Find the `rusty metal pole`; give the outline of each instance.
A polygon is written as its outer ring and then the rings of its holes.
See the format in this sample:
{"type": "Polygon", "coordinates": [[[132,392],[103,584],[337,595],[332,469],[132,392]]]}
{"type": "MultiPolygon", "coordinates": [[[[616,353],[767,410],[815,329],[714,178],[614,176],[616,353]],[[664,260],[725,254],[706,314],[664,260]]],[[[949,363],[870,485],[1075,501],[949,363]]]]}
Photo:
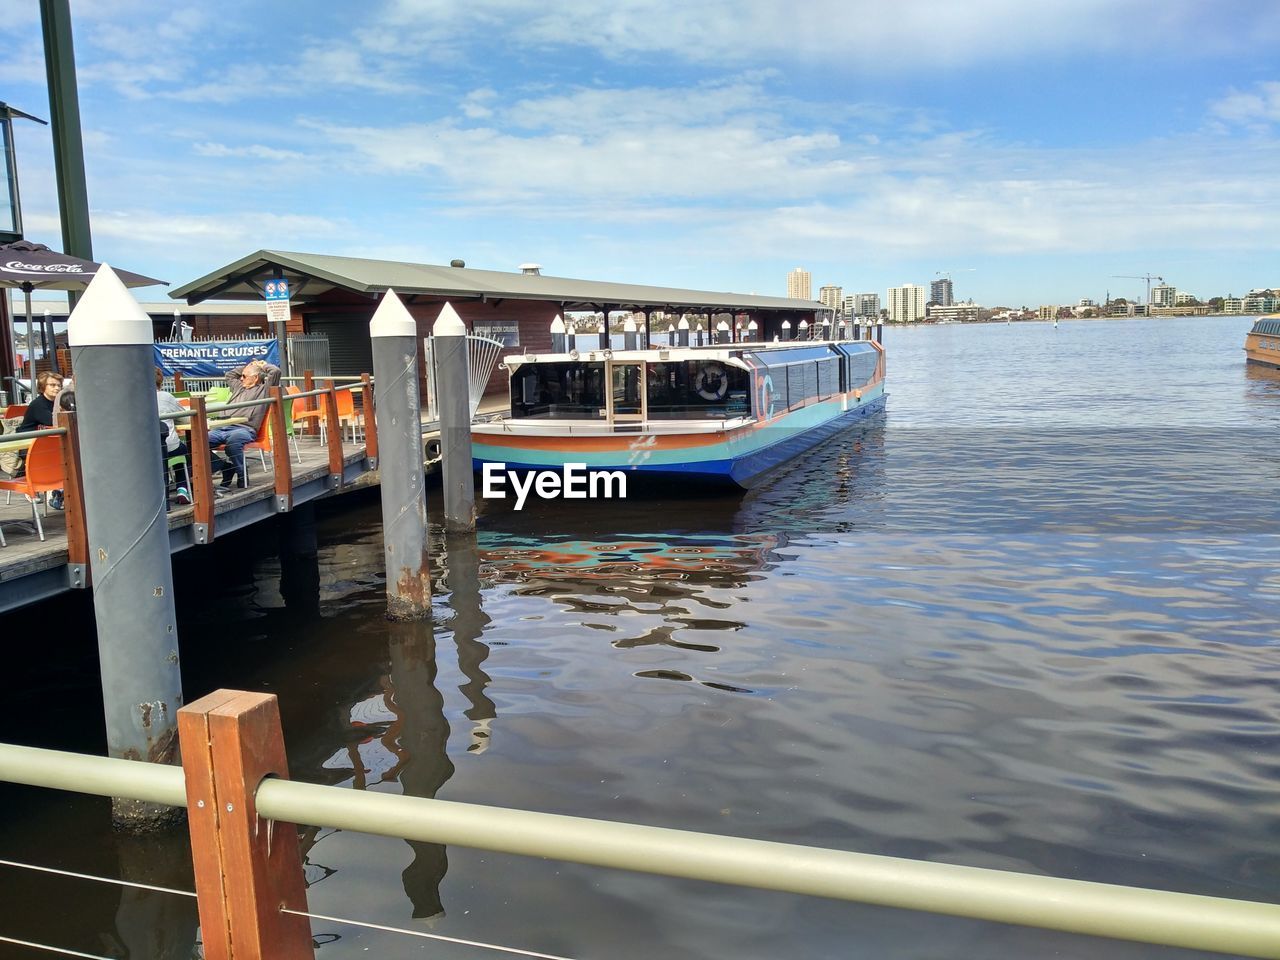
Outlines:
{"type": "Polygon", "coordinates": [[[409,621],[429,618],[431,609],[431,587],[428,563],[427,524],[417,351],[417,325],[394,291],[388,290],[370,321],[370,332],[377,396],[375,419],[379,451],[379,469],[386,571],[387,618],[394,621],[409,621]]]}
{"type": "MultiPolygon", "coordinates": [[[[84,501],[109,755],[132,760],[167,763],[177,756],[177,714],[182,696],[159,424],[155,396],[151,321],[110,268],[100,268],[69,318],[68,330],[75,371],[84,483],[84,501]]],[[[119,825],[143,827],[174,816],[170,809],[116,797],[112,814],[119,825]]]]}

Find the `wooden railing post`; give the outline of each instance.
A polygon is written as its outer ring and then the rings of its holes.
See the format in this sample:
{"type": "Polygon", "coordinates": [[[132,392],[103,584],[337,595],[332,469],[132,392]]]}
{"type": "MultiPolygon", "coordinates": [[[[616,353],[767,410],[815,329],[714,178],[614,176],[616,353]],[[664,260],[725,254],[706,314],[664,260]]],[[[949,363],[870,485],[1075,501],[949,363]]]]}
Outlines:
{"type": "Polygon", "coordinates": [[[266,415],[270,418],[270,432],[273,461],[276,502],[277,512],[287,512],[292,509],[293,503],[289,437],[284,412],[284,392],[278,385],[269,389],[274,402],[266,415]]]}
{"type": "Polygon", "coordinates": [[[361,378],[363,386],[362,397],[362,411],[366,448],[366,457],[376,466],[378,458],[378,440],[377,433],[374,388],[371,376],[367,373],[362,373],[361,378]]]}
{"type": "Polygon", "coordinates": [[[72,587],[83,588],[89,586],[90,574],[88,536],[83,497],[83,474],[80,459],[79,428],[75,411],[65,411],[61,416],[68,432],[62,439],[62,448],[65,478],[64,500],[70,581],[72,587]]]}
{"type": "Polygon", "coordinates": [[[212,477],[212,468],[208,435],[208,424],[205,397],[191,397],[193,414],[188,444],[191,456],[191,471],[194,529],[196,542],[202,544],[212,543],[215,535],[215,498],[212,477]]]}
{"type": "Polygon", "coordinates": [[[325,388],[327,392],[325,407],[329,471],[333,489],[341,489],[343,485],[343,473],[344,465],[342,435],[337,409],[335,385],[333,379],[325,380],[325,388]]]}
{"type": "Polygon", "coordinates": [[[306,894],[295,825],[262,820],[257,813],[254,794],[265,777],[289,778],[276,696],[220,689],[179,710],[177,716],[187,795],[188,816],[199,914],[205,960],[239,960],[243,958],[310,960],[315,957],[308,919],[282,912],[282,908],[306,911],[306,894]]]}

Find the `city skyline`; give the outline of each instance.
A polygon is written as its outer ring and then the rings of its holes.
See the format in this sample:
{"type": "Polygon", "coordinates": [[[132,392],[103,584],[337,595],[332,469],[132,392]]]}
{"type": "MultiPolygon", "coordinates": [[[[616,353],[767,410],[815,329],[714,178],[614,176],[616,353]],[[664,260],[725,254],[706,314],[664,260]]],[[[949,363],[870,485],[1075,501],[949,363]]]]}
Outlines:
{"type": "MultiPolygon", "coordinates": [[[[819,284],[880,293],[908,278],[926,285],[954,272],[958,297],[992,305],[1147,297],[1142,275],[1160,275],[1203,298],[1280,284],[1273,212],[1280,202],[1280,71],[1258,53],[1280,40],[1280,7],[1250,3],[1136,2],[1105,6],[984,0],[953,9],[909,0],[892,6],[817,0],[802,13],[822,30],[794,31],[794,9],[764,0],[686,6],[651,0],[616,10],[577,2],[550,8],[522,0],[373,0],[354,26],[342,7],[227,0],[216,9],[155,7],[140,0],[98,0],[72,8],[95,257],[181,284],[261,247],[470,266],[513,271],[534,260],[550,275],[784,296],[786,271],[801,261],[819,284]]],[[[15,4],[0,29],[10,55],[0,67],[0,100],[40,117],[49,115],[38,7],[15,4]]],[[[15,139],[28,239],[61,247],[49,129],[17,120],[15,139]]]]}

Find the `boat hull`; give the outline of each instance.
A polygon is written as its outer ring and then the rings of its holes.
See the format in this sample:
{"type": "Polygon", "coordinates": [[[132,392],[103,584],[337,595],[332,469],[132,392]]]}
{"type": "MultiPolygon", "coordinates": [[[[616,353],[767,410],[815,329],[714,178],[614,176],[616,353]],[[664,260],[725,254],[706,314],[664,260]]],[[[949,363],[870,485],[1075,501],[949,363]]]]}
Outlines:
{"type": "Polygon", "coordinates": [[[1245,346],[1246,358],[1248,363],[1272,369],[1280,369],[1280,316],[1269,316],[1258,319],[1254,328],[1246,337],[1245,346]]]}
{"type": "Polygon", "coordinates": [[[853,424],[885,409],[884,381],[859,393],[838,395],[765,420],[711,433],[621,433],[574,436],[531,436],[473,430],[473,465],[480,470],[487,463],[505,465],[505,469],[524,472],[563,468],[565,464],[584,464],[587,470],[619,470],[636,477],[731,484],[747,489],[765,474],[853,424]]]}

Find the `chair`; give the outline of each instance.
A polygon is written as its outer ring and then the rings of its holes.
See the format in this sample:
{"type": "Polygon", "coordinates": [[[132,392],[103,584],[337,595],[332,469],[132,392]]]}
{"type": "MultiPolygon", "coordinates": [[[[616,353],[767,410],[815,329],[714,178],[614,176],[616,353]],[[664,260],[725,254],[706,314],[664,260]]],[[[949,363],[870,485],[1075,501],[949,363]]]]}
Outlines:
{"type": "Polygon", "coordinates": [[[231,388],[227,386],[216,386],[211,388],[205,395],[206,404],[224,404],[229,401],[231,394],[231,388]]]}
{"type": "Polygon", "coordinates": [[[16,417],[23,417],[26,413],[28,406],[27,404],[9,404],[4,413],[4,418],[8,419],[16,417]]]}
{"type": "MultiPolygon", "coordinates": [[[[306,410],[293,410],[290,415],[294,423],[303,422],[314,419],[320,426],[321,440],[323,444],[327,421],[327,394],[322,393],[313,398],[318,401],[316,409],[306,410]]],[[[298,387],[290,385],[286,388],[289,395],[294,395],[302,392],[298,387]]]]}
{"type": "MultiPolygon", "coordinates": [[[[45,538],[36,501],[39,494],[63,489],[66,484],[60,436],[44,436],[36,438],[28,452],[25,476],[16,479],[0,480],[0,490],[25,494],[31,502],[36,529],[42,542],[45,538]]],[[[46,516],[48,506],[46,497],[46,516]]]]}
{"type": "Polygon", "coordinates": [[[354,445],[357,441],[357,427],[363,430],[362,415],[356,412],[353,391],[348,389],[336,391],[336,406],[340,425],[344,427],[351,426],[351,441],[354,445]]]}
{"type": "MultiPolygon", "coordinates": [[[[271,418],[269,412],[259,428],[256,439],[245,446],[245,451],[254,450],[259,452],[264,471],[268,469],[266,459],[267,454],[275,455],[273,447],[271,431],[271,418]]],[[[301,455],[294,440],[294,449],[298,462],[302,463],[301,455]]],[[[246,475],[248,461],[246,456],[246,475]]]]}

